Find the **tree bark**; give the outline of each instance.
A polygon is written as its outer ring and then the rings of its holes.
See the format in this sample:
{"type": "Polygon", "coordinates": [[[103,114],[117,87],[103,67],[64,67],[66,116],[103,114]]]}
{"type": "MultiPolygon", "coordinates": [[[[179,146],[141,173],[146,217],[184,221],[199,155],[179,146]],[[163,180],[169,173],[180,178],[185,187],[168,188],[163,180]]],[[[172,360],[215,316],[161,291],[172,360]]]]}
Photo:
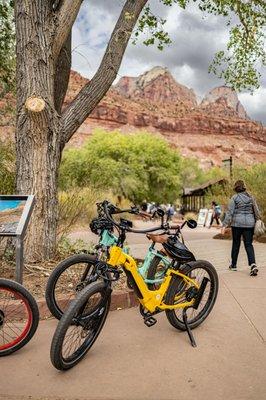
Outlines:
{"type": "Polygon", "coordinates": [[[67,91],[69,80],[71,68],[71,33],[70,33],[65,43],[60,52],[56,65],[55,73],[54,90],[55,108],[58,113],[61,113],[63,102],[67,91]]]}
{"type": "Polygon", "coordinates": [[[56,35],[53,42],[53,53],[57,59],[61,49],[66,41],[70,30],[76,18],[83,0],[60,0],[57,5],[56,22],[56,35]]]}
{"type": "Polygon", "coordinates": [[[16,1],[15,11],[17,42],[17,116],[16,139],[17,163],[17,191],[21,194],[34,194],[36,198],[35,208],[28,231],[26,245],[27,258],[36,261],[50,258],[54,253],[56,241],[57,211],[57,177],[61,154],[60,142],[60,118],[55,109],[54,98],[54,87],[55,61],[51,51],[54,32],[52,28],[53,14],[50,1],[35,0],[29,1],[16,1]]]}

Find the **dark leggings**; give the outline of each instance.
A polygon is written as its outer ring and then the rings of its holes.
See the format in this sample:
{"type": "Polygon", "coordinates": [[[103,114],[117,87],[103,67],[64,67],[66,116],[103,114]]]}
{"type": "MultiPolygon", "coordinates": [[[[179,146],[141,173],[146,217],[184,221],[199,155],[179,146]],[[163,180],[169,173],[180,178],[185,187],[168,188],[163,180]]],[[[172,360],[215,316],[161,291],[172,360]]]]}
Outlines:
{"type": "Polygon", "coordinates": [[[213,215],[215,216],[212,215],[210,223],[210,227],[211,226],[215,218],[217,225],[221,224],[219,222],[219,218],[217,214],[213,215]]]}
{"type": "Polygon", "coordinates": [[[254,249],[252,244],[254,232],[254,228],[250,228],[232,227],[232,237],[233,239],[231,256],[232,260],[232,266],[236,266],[241,242],[241,236],[243,236],[243,238],[244,244],[248,259],[249,266],[254,263],[255,265],[255,258],[254,249]]]}

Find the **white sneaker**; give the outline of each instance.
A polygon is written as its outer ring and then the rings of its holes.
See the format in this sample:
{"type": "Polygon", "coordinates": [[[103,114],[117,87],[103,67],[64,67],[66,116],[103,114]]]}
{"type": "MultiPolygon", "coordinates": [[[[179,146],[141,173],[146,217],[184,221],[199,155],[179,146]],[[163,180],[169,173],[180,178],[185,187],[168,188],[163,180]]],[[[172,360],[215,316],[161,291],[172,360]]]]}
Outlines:
{"type": "Polygon", "coordinates": [[[258,268],[256,264],[252,263],[254,264],[251,264],[250,276],[257,276],[258,272],[258,268]]]}

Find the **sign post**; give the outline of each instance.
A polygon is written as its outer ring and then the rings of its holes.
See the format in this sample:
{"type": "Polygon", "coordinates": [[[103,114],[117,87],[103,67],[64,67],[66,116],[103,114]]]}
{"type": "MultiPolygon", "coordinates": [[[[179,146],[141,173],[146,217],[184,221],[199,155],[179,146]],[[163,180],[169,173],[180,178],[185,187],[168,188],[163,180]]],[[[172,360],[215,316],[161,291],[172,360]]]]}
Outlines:
{"type": "Polygon", "coordinates": [[[231,155],[229,158],[229,159],[222,160],[224,167],[226,168],[230,167],[229,168],[230,179],[232,179],[233,173],[233,160],[231,155]]]}
{"type": "Polygon", "coordinates": [[[28,224],[33,210],[34,204],[34,195],[22,196],[11,195],[9,196],[0,195],[0,237],[14,237],[16,246],[16,281],[22,284],[23,278],[23,268],[24,256],[23,252],[24,248],[24,240],[28,224]]]}

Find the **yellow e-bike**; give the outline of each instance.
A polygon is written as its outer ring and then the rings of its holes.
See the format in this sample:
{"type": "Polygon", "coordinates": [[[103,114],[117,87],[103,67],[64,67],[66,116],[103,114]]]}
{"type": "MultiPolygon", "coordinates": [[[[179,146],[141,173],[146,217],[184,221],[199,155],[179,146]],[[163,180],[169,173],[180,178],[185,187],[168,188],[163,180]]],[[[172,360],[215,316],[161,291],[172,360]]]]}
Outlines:
{"type": "Polygon", "coordinates": [[[140,303],[140,312],[148,328],[156,323],[155,315],[164,311],[171,325],[180,330],[187,330],[192,346],[197,346],[191,331],[203,322],[210,313],[215,303],[218,291],[218,278],[216,270],[209,262],[195,259],[184,245],[178,239],[178,234],[170,235],[149,235],[152,240],[159,242],[163,245],[163,251],[173,260],[170,266],[164,273],[164,277],[160,285],[154,290],[149,289],[144,277],[140,274],[135,260],[123,251],[123,246],[126,236],[126,232],[134,232],[145,233],[167,228],[162,220],[161,226],[155,228],[138,231],[132,229],[132,222],[121,218],[118,224],[111,215],[118,212],[113,205],[105,200],[104,205],[106,217],[116,226],[119,231],[118,243],[110,249],[110,255],[107,262],[101,261],[97,262],[94,269],[95,279],[90,278],[91,283],[78,293],[77,297],[73,300],[59,322],[52,341],[50,354],[52,363],[58,370],[65,370],[71,368],[81,360],[91,347],[97,338],[104,324],[109,311],[112,288],[112,281],[118,280],[123,270],[140,303]],[[178,259],[182,252],[188,261],[181,264],[178,259]]]}

